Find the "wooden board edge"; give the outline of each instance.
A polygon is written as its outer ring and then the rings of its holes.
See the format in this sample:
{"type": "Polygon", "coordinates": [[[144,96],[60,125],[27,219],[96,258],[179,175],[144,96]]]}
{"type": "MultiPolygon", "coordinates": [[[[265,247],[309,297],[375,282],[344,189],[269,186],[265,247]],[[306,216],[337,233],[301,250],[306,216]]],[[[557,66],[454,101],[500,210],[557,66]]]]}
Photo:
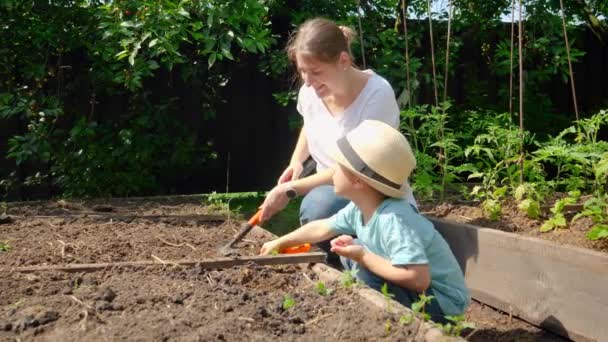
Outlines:
{"type": "Polygon", "coordinates": [[[91,272],[122,267],[148,267],[169,266],[200,267],[204,269],[221,269],[253,263],[260,265],[276,265],[289,264],[316,263],[325,262],[326,254],[322,252],[309,252],[311,253],[289,254],[284,254],[272,256],[256,256],[236,258],[222,258],[195,260],[181,260],[173,261],[169,260],[157,261],[142,261],[88,264],[55,265],[6,268],[0,269],[0,272],[9,272],[28,273],[49,271],[72,272],[91,272]]]}

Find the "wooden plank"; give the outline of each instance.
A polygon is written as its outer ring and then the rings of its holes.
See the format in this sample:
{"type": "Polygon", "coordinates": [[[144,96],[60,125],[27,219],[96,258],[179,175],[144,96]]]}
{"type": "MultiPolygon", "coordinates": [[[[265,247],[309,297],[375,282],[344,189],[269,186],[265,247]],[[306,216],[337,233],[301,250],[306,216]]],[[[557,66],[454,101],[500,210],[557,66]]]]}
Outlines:
{"type": "Polygon", "coordinates": [[[125,262],[105,263],[83,264],[56,265],[9,268],[0,269],[0,273],[9,272],[15,272],[28,273],[46,271],[77,272],[92,272],[119,267],[142,267],[176,265],[190,267],[197,266],[206,269],[219,269],[242,265],[249,263],[254,263],[260,265],[273,265],[288,264],[311,263],[318,263],[325,262],[326,254],[323,252],[309,252],[311,253],[290,254],[286,254],[266,256],[252,256],[237,258],[220,258],[197,260],[183,260],[173,261],[165,260],[161,262],[160,259],[156,261],[143,261],[125,262]]]}
{"type": "Polygon", "coordinates": [[[467,285],[471,291],[473,298],[503,311],[508,312],[533,324],[577,341],[608,341],[608,324],[604,321],[608,311],[608,254],[581,248],[560,245],[543,240],[476,226],[430,218],[449,244],[464,272],[467,285]]]}

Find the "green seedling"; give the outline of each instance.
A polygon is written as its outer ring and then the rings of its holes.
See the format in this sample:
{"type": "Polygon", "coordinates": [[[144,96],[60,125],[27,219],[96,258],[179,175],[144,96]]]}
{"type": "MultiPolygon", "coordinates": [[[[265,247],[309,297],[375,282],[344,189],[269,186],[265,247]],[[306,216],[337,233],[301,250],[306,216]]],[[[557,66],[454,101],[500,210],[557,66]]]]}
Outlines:
{"type": "Polygon", "coordinates": [[[427,321],[431,319],[429,314],[425,312],[425,307],[436,297],[432,296],[427,296],[424,294],[420,294],[419,299],[418,301],[413,303],[411,308],[414,313],[417,317],[420,317],[423,321],[427,321]]]}
{"type": "Polygon", "coordinates": [[[514,191],[513,197],[519,202],[518,206],[519,210],[526,214],[530,218],[535,219],[539,219],[541,215],[541,210],[539,200],[541,197],[540,192],[536,190],[536,185],[534,184],[524,183],[526,184],[520,184],[514,191]]]}
{"type": "Polygon", "coordinates": [[[395,295],[389,292],[388,289],[388,284],[386,283],[385,282],[381,288],[381,293],[382,293],[385,300],[386,300],[387,306],[387,310],[390,314],[391,310],[391,299],[394,298],[395,295]]]}
{"type": "Polygon", "coordinates": [[[342,287],[347,288],[348,288],[352,287],[357,284],[357,282],[356,275],[357,271],[353,269],[353,270],[344,271],[341,278],[340,283],[342,287]]]}
{"type": "Polygon", "coordinates": [[[218,194],[214,192],[207,196],[206,202],[207,200],[207,205],[210,211],[215,212],[219,214],[223,214],[230,213],[230,203],[233,198],[228,198],[222,194],[218,194]]]}
{"type": "Polygon", "coordinates": [[[0,252],[6,252],[10,251],[11,247],[8,243],[8,241],[4,241],[0,242],[0,252]]]}
{"type": "Polygon", "coordinates": [[[323,296],[327,296],[331,294],[333,291],[333,290],[328,288],[323,282],[319,281],[316,285],[316,289],[317,293],[323,296]]]}
{"type": "Polygon", "coordinates": [[[14,310],[20,307],[25,301],[23,298],[13,303],[8,306],[9,309],[14,310]]]}
{"type": "Polygon", "coordinates": [[[456,316],[444,316],[450,322],[443,324],[437,323],[434,325],[442,329],[444,333],[450,336],[460,336],[463,329],[475,329],[475,324],[470,322],[466,321],[463,315],[456,316]]]}
{"type": "Polygon", "coordinates": [[[391,323],[390,319],[387,319],[385,322],[384,326],[385,328],[385,334],[388,335],[390,334],[392,326],[391,323]]]}
{"type": "Polygon", "coordinates": [[[283,310],[287,310],[295,306],[296,304],[295,300],[294,299],[291,295],[288,294],[284,296],[284,297],[282,305],[283,310]]]}
{"type": "Polygon", "coordinates": [[[402,325],[408,325],[412,323],[414,319],[414,315],[412,313],[409,313],[402,315],[399,320],[399,323],[402,325]]]}

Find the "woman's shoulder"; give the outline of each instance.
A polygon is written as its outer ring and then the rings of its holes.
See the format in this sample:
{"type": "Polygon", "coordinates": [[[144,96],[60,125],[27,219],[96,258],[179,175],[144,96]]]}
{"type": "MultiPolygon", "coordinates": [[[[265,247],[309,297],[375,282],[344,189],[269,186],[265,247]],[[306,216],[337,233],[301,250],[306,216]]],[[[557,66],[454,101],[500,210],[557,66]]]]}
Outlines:
{"type": "Polygon", "coordinates": [[[394,95],[394,91],[390,83],[384,77],[370,69],[369,69],[362,71],[369,74],[370,76],[368,83],[372,89],[373,90],[384,92],[387,92],[394,95]]]}

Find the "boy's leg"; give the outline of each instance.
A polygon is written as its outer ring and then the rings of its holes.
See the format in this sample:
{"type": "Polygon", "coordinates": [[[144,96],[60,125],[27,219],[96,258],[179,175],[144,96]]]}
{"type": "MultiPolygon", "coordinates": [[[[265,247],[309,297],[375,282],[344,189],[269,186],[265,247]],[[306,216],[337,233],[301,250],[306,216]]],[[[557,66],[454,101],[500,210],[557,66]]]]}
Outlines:
{"type": "MultiPolygon", "coordinates": [[[[396,285],[385,280],[348,258],[340,257],[342,264],[346,270],[355,270],[356,274],[355,276],[359,281],[364,283],[371,288],[381,292],[382,287],[386,283],[390,294],[394,295],[393,299],[411,309],[412,304],[419,300],[419,294],[414,291],[396,285]]],[[[431,315],[431,320],[437,323],[447,323],[443,313],[435,298],[425,307],[425,312],[431,315]]],[[[434,296],[433,291],[429,288],[426,292],[426,296],[434,296]]]]}
{"type": "MultiPolygon", "coordinates": [[[[330,185],[323,185],[315,188],[308,192],[303,199],[300,208],[300,220],[301,226],[312,221],[322,219],[329,218],[347,205],[350,201],[344,198],[337,196],[334,191],[334,187],[330,185]]],[[[338,256],[334,253],[330,252],[331,247],[328,240],[317,243],[319,247],[328,253],[328,263],[339,263],[338,256]]]]}

